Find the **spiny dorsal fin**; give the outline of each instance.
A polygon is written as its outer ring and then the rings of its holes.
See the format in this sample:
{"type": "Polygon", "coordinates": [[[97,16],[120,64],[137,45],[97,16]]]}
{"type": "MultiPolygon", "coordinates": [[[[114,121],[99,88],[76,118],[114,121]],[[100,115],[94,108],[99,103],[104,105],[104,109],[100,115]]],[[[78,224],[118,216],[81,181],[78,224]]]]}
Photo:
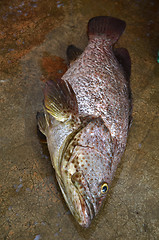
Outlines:
{"type": "Polygon", "coordinates": [[[78,111],[78,107],[76,97],[74,92],[70,84],[61,79],[56,79],[58,80],[53,79],[55,80],[50,80],[46,82],[46,85],[44,91],[44,108],[45,106],[47,112],[53,116],[56,120],[63,122],[67,120],[73,112],[75,115],[78,111]]]}
{"type": "Polygon", "coordinates": [[[126,79],[128,80],[126,81],[129,81],[131,73],[131,61],[129,53],[127,49],[123,48],[116,48],[115,50],[114,48],[114,53],[118,61],[122,66],[124,70],[126,79]]]}
{"type": "Polygon", "coordinates": [[[132,97],[130,85],[131,66],[131,60],[128,50],[124,48],[116,48],[115,50],[114,48],[114,53],[118,61],[122,66],[125,74],[125,78],[127,79],[127,84],[129,96],[129,126],[131,126],[132,118],[132,97]]]}
{"type": "Polygon", "coordinates": [[[90,40],[94,38],[95,37],[99,37],[104,38],[106,39],[108,44],[111,45],[113,45],[119,38],[125,29],[126,25],[127,24],[123,21],[119,19],[113,17],[105,16],[97,16],[99,17],[95,17],[89,20],[88,25],[88,36],[90,40]]]}
{"type": "Polygon", "coordinates": [[[73,45],[69,45],[66,52],[67,56],[68,65],[69,65],[75,61],[82,53],[82,50],[73,45]]]}

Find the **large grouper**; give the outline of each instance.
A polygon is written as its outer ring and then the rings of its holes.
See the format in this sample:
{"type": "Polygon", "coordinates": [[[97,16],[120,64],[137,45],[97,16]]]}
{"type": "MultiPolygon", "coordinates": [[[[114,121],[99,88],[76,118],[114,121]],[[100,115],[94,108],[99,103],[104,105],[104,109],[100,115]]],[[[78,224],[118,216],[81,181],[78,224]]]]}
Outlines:
{"type": "Polygon", "coordinates": [[[37,114],[38,125],[40,130],[46,137],[49,151],[58,182],[65,200],[71,212],[80,225],[84,227],[88,227],[94,217],[98,212],[106,196],[113,178],[114,174],[124,152],[126,145],[128,133],[131,121],[131,114],[132,110],[131,103],[130,79],[131,63],[128,51],[123,48],[118,48],[114,49],[114,45],[117,41],[124,30],[126,25],[124,21],[108,16],[98,16],[89,20],[88,25],[88,44],[83,52],[71,44],[67,50],[67,57],[70,63],[70,67],[66,72],[61,79],[49,79],[46,83],[44,91],[44,112],[37,114]]]}

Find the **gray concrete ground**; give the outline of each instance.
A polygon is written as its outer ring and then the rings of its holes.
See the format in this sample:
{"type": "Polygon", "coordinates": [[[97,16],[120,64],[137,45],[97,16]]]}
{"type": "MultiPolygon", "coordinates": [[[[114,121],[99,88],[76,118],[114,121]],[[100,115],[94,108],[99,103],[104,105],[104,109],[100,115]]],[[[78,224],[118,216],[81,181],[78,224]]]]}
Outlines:
{"type": "Polygon", "coordinates": [[[0,60],[0,95],[1,99],[0,106],[1,113],[0,130],[0,214],[0,239],[7,240],[36,240],[40,239],[47,240],[59,239],[84,240],[105,240],[124,239],[155,240],[159,239],[159,125],[159,92],[159,63],[157,63],[157,53],[159,49],[159,1],[120,1],[105,0],[91,1],[84,0],[70,1],[42,1],[22,1],[1,1],[0,18],[0,49],[1,53],[0,60]],[[36,131],[36,112],[42,108],[41,76],[44,72],[40,66],[44,55],[65,58],[65,52],[68,45],[72,43],[83,49],[87,45],[86,29],[87,21],[92,17],[99,15],[111,15],[125,20],[127,24],[126,30],[117,45],[129,49],[132,61],[131,85],[133,96],[133,122],[129,136],[126,150],[116,174],[108,197],[103,207],[98,215],[87,230],[83,230],[75,221],[71,215],[64,201],[56,181],[46,145],[39,142],[36,131]]]}

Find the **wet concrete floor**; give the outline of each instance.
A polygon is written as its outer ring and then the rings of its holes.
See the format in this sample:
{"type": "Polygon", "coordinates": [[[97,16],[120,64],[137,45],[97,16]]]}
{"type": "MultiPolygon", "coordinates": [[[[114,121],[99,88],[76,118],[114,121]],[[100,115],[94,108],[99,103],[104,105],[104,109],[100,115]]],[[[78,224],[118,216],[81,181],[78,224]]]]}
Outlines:
{"type": "Polygon", "coordinates": [[[51,240],[56,239],[87,240],[124,239],[155,240],[159,239],[159,128],[159,92],[159,63],[157,63],[157,55],[159,48],[159,2],[154,0],[150,1],[138,0],[131,1],[101,0],[54,1],[48,0],[44,1],[36,0],[29,1],[23,0],[9,1],[1,0],[0,6],[0,111],[0,230],[0,239],[7,240],[51,240]],[[89,19],[98,15],[108,15],[120,18],[126,21],[127,27],[117,46],[128,48],[132,61],[131,85],[133,96],[133,121],[128,140],[127,147],[114,179],[112,187],[103,207],[98,215],[92,223],[89,229],[84,230],[77,224],[67,208],[57,184],[46,146],[40,143],[36,131],[36,112],[42,109],[42,82],[47,74],[62,75],[66,68],[66,64],[61,58],[66,59],[65,52],[68,45],[73,44],[82,49],[87,45],[86,26],[89,19]]]}

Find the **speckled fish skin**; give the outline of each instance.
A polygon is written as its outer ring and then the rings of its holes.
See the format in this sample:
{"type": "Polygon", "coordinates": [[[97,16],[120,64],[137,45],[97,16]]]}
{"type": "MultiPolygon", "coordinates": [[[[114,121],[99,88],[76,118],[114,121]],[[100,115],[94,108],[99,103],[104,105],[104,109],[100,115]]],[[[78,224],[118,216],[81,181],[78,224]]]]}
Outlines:
{"type": "Polygon", "coordinates": [[[124,30],[125,26],[125,22],[111,17],[97,17],[90,20],[88,24],[89,43],[84,51],[63,76],[61,80],[49,81],[45,89],[45,96],[44,103],[46,124],[39,118],[38,120],[39,128],[46,136],[49,150],[53,166],[55,169],[57,179],[64,197],[69,208],[75,218],[81,226],[86,227],[90,225],[91,221],[98,212],[106,196],[118,164],[125,149],[130,121],[131,115],[131,97],[129,84],[130,70],[130,60],[128,52],[124,49],[114,50],[113,46],[124,30]]]}

